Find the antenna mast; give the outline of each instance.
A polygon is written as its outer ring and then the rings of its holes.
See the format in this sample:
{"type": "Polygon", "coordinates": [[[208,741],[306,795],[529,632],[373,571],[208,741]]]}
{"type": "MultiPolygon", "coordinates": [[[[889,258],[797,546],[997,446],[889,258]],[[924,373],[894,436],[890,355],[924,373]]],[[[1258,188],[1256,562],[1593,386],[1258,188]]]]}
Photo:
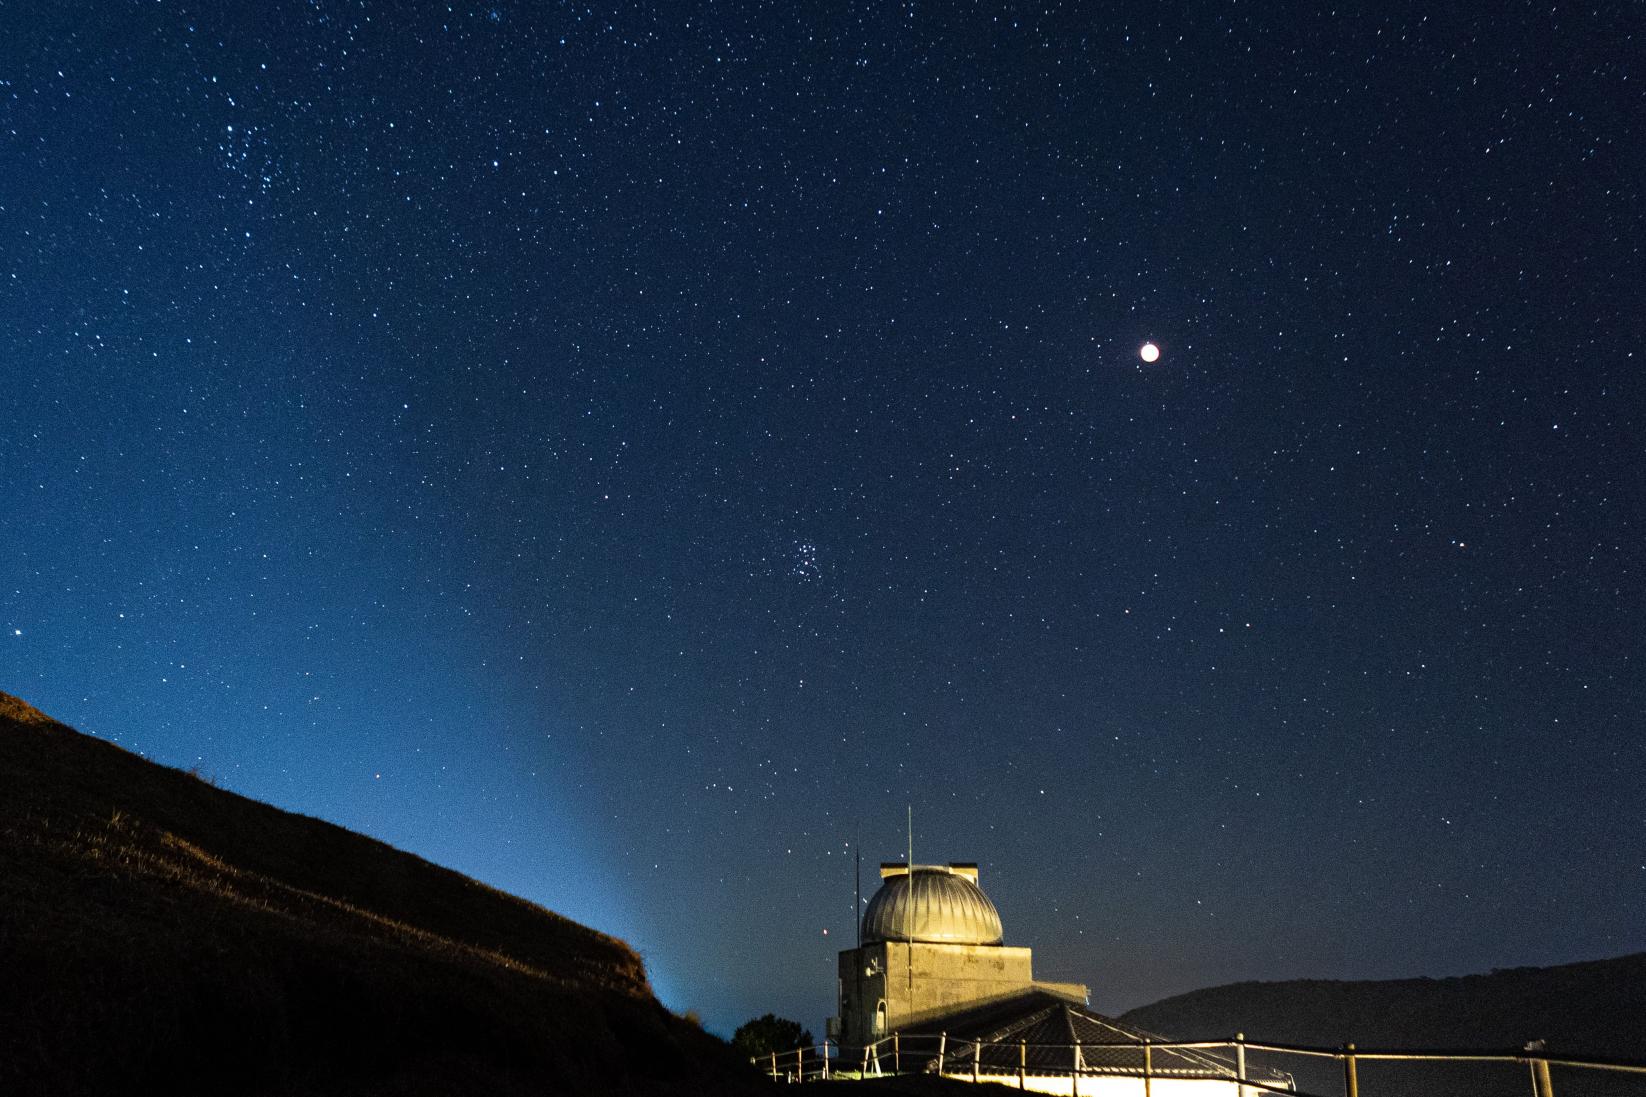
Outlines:
{"type": "MultiPolygon", "coordinates": [[[[907,866],[907,893],[912,907],[914,892],[914,863],[912,855],[912,803],[907,806],[908,861],[907,866]]],[[[913,988],[914,980],[912,961],[913,957],[913,944],[912,939],[905,944],[905,953],[907,977],[908,1011],[912,1013],[914,1006],[913,988]]]]}

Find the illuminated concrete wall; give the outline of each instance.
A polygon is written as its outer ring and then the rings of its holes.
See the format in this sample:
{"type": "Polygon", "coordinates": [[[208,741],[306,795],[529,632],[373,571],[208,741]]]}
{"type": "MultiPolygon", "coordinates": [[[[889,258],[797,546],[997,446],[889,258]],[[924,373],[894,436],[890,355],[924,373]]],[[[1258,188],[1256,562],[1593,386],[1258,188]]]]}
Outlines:
{"type": "MultiPolygon", "coordinates": [[[[1088,1076],[1078,1078],[1068,1075],[1057,1076],[1029,1075],[1021,1082],[1021,1088],[1030,1092],[1071,1097],[1242,1097],[1237,1082],[1218,1079],[1190,1079],[1154,1078],[1146,1088],[1142,1077],[1088,1076]]],[[[1019,1089],[1018,1075],[981,1073],[977,1080],[1019,1089]]],[[[967,1070],[944,1071],[946,1076],[969,1082],[973,1079],[967,1070]]],[[[1247,1087],[1244,1097],[1260,1097],[1262,1091],[1247,1087]]]]}
{"type": "Polygon", "coordinates": [[[930,1019],[990,1001],[1008,997],[1039,987],[1084,1003],[1087,988],[1076,984],[1035,983],[1032,973],[1031,949],[1022,947],[913,943],[889,941],[839,953],[839,992],[840,1040],[847,1045],[864,1045],[893,1031],[916,1031],[930,1019]]]}

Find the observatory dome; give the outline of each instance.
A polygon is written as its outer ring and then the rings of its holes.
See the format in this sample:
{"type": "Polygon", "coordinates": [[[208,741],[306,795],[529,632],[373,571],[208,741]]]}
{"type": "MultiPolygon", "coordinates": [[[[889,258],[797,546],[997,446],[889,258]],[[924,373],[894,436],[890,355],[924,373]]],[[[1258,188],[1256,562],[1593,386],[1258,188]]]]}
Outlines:
{"type": "Polygon", "coordinates": [[[976,866],[914,866],[912,872],[902,865],[882,867],[883,883],[867,905],[863,918],[862,932],[864,944],[891,941],[978,945],[1000,945],[1004,939],[997,909],[976,883],[976,866]]]}

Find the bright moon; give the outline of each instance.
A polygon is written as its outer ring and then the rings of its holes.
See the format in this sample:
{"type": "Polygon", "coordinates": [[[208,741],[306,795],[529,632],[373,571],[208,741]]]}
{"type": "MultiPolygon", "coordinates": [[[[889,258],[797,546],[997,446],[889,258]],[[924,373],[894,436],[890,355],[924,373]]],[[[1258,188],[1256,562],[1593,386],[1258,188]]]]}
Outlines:
{"type": "Polygon", "coordinates": [[[1159,348],[1151,342],[1145,342],[1140,349],[1140,357],[1146,363],[1152,363],[1158,360],[1160,353],[1159,348]]]}

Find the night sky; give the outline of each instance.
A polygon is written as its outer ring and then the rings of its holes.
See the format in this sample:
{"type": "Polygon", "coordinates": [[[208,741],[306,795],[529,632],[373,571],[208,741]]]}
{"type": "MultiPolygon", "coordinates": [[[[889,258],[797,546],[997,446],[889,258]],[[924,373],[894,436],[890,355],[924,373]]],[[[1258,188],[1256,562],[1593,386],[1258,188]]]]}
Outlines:
{"type": "Polygon", "coordinates": [[[721,1031],[771,1009],[820,1031],[833,999],[835,950],[852,943],[853,860],[901,859],[910,804],[917,861],[976,860],[1012,943],[1035,947],[1037,975],[1088,982],[1107,1012],[1226,980],[1453,974],[1646,950],[1646,380],[1646,91],[1639,5],[1384,5],[1328,13],[1273,5],[725,4],[107,3],[0,4],[0,685],[71,724],[255,798],[361,830],[628,939],[643,951],[660,997],[721,1031]]]}

